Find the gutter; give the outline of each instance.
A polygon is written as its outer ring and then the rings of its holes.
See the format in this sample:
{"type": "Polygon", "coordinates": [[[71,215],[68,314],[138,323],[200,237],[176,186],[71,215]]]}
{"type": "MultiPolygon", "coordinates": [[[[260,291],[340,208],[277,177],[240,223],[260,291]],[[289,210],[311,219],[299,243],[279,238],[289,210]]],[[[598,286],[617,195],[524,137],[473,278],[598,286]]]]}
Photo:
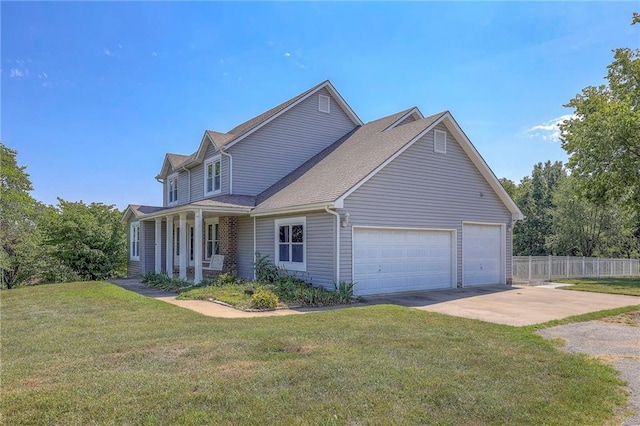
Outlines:
{"type": "Polygon", "coordinates": [[[232,180],[233,174],[233,159],[231,155],[224,151],[224,147],[221,147],[219,150],[221,154],[227,156],[229,159],[229,195],[233,195],[233,178],[232,180]]]}
{"type": "Polygon", "coordinates": [[[336,278],[335,285],[338,286],[340,281],[340,226],[341,228],[340,220],[340,214],[337,212],[329,209],[329,205],[325,205],[325,211],[330,214],[334,215],[336,218],[336,278]]]}

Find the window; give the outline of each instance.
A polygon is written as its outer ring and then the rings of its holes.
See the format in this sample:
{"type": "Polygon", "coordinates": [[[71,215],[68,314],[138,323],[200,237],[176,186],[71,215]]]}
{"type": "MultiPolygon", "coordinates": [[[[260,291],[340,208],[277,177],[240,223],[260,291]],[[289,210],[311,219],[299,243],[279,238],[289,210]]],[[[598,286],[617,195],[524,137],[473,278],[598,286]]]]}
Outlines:
{"type": "Polygon", "coordinates": [[[447,134],[445,131],[439,130],[435,129],[437,130],[434,130],[434,152],[441,153],[446,153],[447,134]]]}
{"type": "Polygon", "coordinates": [[[192,261],[194,260],[194,230],[193,226],[188,226],[189,232],[189,240],[188,244],[189,246],[189,260],[192,261]]]}
{"type": "Polygon", "coordinates": [[[306,221],[305,217],[281,219],[275,220],[275,246],[276,262],[281,266],[289,270],[306,271],[306,234],[305,236],[306,221]]]}
{"type": "Polygon", "coordinates": [[[140,226],[139,222],[135,222],[130,224],[130,260],[140,260],[140,226]]]}
{"type": "Polygon", "coordinates": [[[205,161],[204,185],[205,191],[205,195],[210,195],[218,193],[221,191],[221,162],[220,155],[216,157],[212,158],[205,161]]]}
{"type": "Polygon", "coordinates": [[[219,251],[219,223],[206,223],[206,232],[205,239],[206,237],[205,252],[205,259],[210,259],[212,255],[220,254],[219,251]]]}
{"type": "Polygon", "coordinates": [[[168,204],[173,204],[177,203],[178,199],[178,178],[177,173],[176,175],[172,175],[168,177],[167,182],[167,200],[168,204]]]}
{"type": "Polygon", "coordinates": [[[320,112],[329,113],[330,113],[330,97],[328,96],[323,95],[319,95],[319,105],[318,107],[320,112]]]}
{"type": "Polygon", "coordinates": [[[176,226],[174,230],[174,240],[175,246],[174,253],[175,257],[180,255],[180,230],[179,226],[176,226]]]}

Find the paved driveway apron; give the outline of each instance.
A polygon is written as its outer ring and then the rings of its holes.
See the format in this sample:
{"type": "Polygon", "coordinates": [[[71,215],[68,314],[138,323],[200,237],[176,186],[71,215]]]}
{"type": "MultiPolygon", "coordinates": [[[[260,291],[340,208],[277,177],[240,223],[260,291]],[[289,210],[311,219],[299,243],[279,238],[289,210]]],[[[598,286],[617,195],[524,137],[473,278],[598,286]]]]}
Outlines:
{"type": "Polygon", "coordinates": [[[428,311],[481,320],[496,323],[517,326],[524,326],[591,312],[633,305],[640,305],[640,297],[594,293],[524,286],[515,286],[511,287],[503,286],[488,286],[438,291],[418,292],[370,297],[365,298],[365,302],[372,304],[387,303],[400,305],[428,311]]]}

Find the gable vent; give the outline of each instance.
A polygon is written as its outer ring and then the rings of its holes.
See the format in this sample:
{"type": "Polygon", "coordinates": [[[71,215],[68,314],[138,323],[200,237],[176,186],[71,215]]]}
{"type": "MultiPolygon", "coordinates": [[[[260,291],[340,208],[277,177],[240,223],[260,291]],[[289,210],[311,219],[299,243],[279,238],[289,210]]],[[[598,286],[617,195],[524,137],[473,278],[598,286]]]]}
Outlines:
{"type": "Polygon", "coordinates": [[[323,95],[319,95],[319,111],[322,112],[326,113],[330,113],[330,97],[328,96],[323,95]]]}
{"type": "Polygon", "coordinates": [[[435,129],[437,130],[434,130],[434,152],[441,153],[446,153],[447,135],[448,134],[444,131],[440,130],[435,129]]]}

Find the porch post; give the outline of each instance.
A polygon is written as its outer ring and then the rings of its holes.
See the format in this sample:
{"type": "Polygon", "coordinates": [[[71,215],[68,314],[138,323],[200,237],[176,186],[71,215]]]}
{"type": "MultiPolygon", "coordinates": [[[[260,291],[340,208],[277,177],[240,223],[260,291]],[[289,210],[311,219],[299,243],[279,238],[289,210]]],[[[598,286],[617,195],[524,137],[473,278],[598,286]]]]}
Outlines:
{"type": "Polygon", "coordinates": [[[203,217],[202,210],[200,209],[195,212],[194,231],[194,265],[195,263],[194,272],[194,283],[197,284],[201,282],[203,277],[202,264],[202,257],[203,249],[202,245],[203,237],[203,222],[202,224],[203,217]]]}
{"type": "Polygon", "coordinates": [[[161,242],[161,228],[162,218],[156,218],[155,221],[155,272],[160,273],[162,268],[161,261],[161,249],[162,251],[161,242]]]}
{"type": "Polygon", "coordinates": [[[187,212],[179,214],[179,228],[180,226],[179,239],[180,250],[179,257],[179,278],[183,280],[187,280],[187,261],[188,257],[187,240],[187,212]]]}
{"type": "Polygon", "coordinates": [[[173,231],[174,227],[173,222],[173,216],[168,216],[166,219],[166,272],[169,277],[173,278],[174,259],[173,252],[173,231]]]}

